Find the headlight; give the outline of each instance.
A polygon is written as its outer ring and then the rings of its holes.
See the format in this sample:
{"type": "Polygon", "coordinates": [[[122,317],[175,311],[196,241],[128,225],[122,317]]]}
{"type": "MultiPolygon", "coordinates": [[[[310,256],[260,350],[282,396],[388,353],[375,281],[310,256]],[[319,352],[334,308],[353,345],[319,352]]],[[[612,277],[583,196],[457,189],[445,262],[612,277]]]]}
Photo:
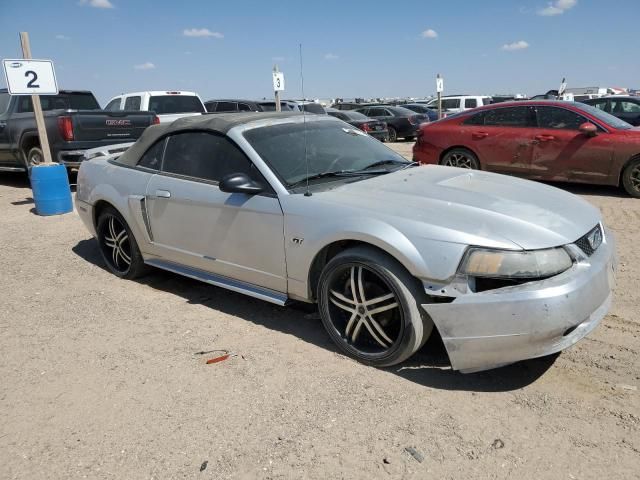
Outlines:
{"type": "Polygon", "coordinates": [[[509,278],[546,278],[560,273],[570,268],[573,262],[567,251],[563,247],[549,249],[529,251],[508,251],[473,248],[468,251],[460,267],[460,273],[478,277],[509,278]]]}

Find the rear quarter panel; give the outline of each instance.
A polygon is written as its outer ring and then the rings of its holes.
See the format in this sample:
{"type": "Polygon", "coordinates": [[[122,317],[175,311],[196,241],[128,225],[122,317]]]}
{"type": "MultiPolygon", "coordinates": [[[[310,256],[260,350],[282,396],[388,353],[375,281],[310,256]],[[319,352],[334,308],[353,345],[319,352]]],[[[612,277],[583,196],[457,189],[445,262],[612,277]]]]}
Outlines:
{"type": "MultiPolygon", "coordinates": [[[[78,175],[77,193],[76,197],[77,201],[86,203],[93,209],[101,202],[105,202],[111,205],[122,215],[132,231],[140,249],[144,252],[151,253],[149,240],[145,230],[140,204],[145,195],[147,183],[153,174],[142,170],[115,165],[104,159],[85,160],[81,165],[78,175]]],[[[98,218],[93,217],[94,225],[98,218]]]]}

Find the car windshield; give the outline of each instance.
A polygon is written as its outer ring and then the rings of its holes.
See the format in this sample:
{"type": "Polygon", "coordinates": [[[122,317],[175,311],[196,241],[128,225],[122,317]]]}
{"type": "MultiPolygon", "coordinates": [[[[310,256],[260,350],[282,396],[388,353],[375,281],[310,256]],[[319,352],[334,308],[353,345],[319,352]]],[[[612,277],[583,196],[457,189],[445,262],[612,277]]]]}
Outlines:
{"type": "Polygon", "coordinates": [[[92,93],[61,93],[54,96],[41,97],[42,110],[66,109],[79,110],[98,110],[101,108],[92,93]]]}
{"type": "Polygon", "coordinates": [[[322,107],[322,105],[314,103],[305,103],[307,104],[302,104],[300,105],[301,109],[307,112],[317,114],[322,114],[326,113],[324,107],[322,107]]]}
{"type": "Polygon", "coordinates": [[[344,114],[351,120],[364,120],[368,118],[367,116],[361,113],[353,111],[349,111],[344,114]]]}
{"type": "Polygon", "coordinates": [[[590,105],[579,103],[575,105],[579,109],[587,113],[610,126],[617,129],[625,130],[633,128],[631,124],[612,115],[590,105]]]}
{"type": "Polygon", "coordinates": [[[307,177],[321,174],[359,171],[384,162],[384,169],[395,169],[413,164],[377,140],[354,128],[349,128],[343,123],[332,121],[307,121],[306,124],[301,122],[281,124],[256,128],[245,131],[244,136],[255,150],[288,188],[307,177]]]}
{"type": "Polygon", "coordinates": [[[154,112],[159,115],[164,114],[189,113],[201,113],[205,111],[204,107],[198,97],[189,95],[161,95],[159,96],[151,96],[149,102],[149,110],[154,112]]]}
{"type": "Polygon", "coordinates": [[[415,115],[416,112],[413,111],[403,107],[387,107],[387,109],[391,110],[395,114],[401,116],[411,116],[415,115]]]}
{"type": "MultiPolygon", "coordinates": [[[[259,104],[263,111],[276,111],[276,106],[275,102],[263,102],[259,104]]],[[[281,107],[281,111],[291,111],[295,110],[293,106],[291,104],[284,102],[280,103],[281,107]]]]}

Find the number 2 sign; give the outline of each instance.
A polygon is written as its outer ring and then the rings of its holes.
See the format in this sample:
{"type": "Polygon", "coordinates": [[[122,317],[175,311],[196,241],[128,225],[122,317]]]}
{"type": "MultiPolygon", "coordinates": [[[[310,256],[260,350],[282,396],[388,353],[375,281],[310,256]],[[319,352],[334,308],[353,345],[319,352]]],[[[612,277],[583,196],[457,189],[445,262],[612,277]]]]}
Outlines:
{"type": "Polygon", "coordinates": [[[59,93],[52,61],[46,60],[4,59],[3,63],[6,81],[9,93],[12,95],[55,95],[59,93]]]}

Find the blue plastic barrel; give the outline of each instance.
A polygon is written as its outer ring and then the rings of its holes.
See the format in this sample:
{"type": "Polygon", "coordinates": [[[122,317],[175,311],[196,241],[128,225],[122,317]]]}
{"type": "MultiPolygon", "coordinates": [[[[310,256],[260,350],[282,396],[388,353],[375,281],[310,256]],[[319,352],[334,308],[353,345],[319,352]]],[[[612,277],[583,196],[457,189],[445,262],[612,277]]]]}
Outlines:
{"type": "Polygon", "coordinates": [[[72,198],[70,188],[66,166],[60,164],[52,163],[50,164],[43,164],[32,167],[30,177],[36,211],[38,215],[54,215],[67,213],[73,210],[72,198]]]}

